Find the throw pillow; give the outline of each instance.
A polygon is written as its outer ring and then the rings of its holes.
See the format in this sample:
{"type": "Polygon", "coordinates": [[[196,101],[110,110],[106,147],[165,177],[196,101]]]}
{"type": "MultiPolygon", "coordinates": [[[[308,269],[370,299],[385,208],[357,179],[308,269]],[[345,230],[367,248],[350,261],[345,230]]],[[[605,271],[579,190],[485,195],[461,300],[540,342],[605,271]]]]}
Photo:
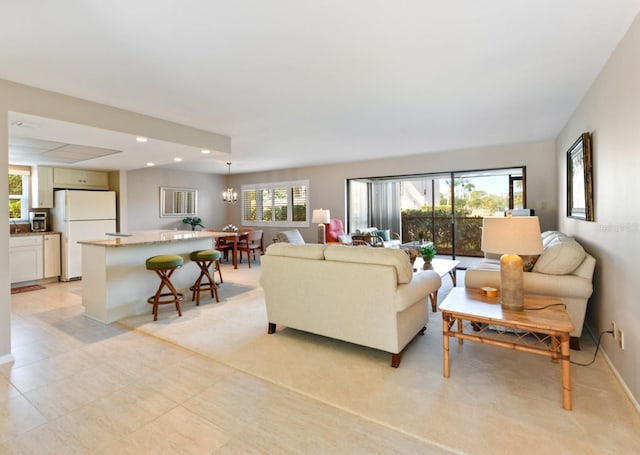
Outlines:
{"type": "Polygon", "coordinates": [[[390,241],[390,230],[377,230],[372,233],[375,235],[381,236],[380,237],[384,240],[382,241],[390,241]]]}
{"type": "Polygon", "coordinates": [[[586,253],[581,245],[573,238],[561,233],[554,233],[556,234],[547,238],[543,241],[543,251],[534,266],[533,271],[536,272],[554,275],[564,275],[569,274],[575,270],[582,262],[586,253]]]}
{"type": "Polygon", "coordinates": [[[351,234],[341,234],[343,235],[338,235],[338,239],[340,243],[349,244],[349,245],[353,243],[352,239],[351,234]]]}
{"type": "Polygon", "coordinates": [[[295,230],[283,231],[276,234],[276,239],[277,237],[278,242],[290,243],[291,244],[299,245],[306,244],[300,233],[296,228],[295,230]]]}

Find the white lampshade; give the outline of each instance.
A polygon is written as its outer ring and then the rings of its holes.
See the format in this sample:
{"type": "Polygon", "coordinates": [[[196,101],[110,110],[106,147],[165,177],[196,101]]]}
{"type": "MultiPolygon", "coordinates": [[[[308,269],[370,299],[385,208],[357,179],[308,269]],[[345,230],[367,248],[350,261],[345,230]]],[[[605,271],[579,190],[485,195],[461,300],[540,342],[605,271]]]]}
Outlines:
{"type": "Polygon", "coordinates": [[[325,210],[321,208],[322,209],[314,209],[312,215],[312,223],[316,223],[327,224],[330,222],[330,210],[325,210]]]}
{"type": "Polygon", "coordinates": [[[542,253],[542,245],[539,221],[538,216],[529,216],[525,217],[488,217],[483,219],[483,226],[481,250],[485,252],[499,254],[536,255],[542,253]]]}

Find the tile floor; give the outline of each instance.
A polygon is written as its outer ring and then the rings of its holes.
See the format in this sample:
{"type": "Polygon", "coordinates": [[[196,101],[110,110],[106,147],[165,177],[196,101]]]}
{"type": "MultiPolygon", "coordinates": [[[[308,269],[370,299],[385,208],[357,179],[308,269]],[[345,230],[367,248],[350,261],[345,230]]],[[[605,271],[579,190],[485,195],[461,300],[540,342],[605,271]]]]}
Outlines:
{"type": "Polygon", "coordinates": [[[16,361],[0,365],[0,454],[164,453],[227,454],[347,453],[410,454],[451,453],[441,448],[241,372],[159,339],[126,329],[118,324],[104,325],[84,317],[79,282],[46,284],[47,289],[12,295],[12,353],[16,361]]]}

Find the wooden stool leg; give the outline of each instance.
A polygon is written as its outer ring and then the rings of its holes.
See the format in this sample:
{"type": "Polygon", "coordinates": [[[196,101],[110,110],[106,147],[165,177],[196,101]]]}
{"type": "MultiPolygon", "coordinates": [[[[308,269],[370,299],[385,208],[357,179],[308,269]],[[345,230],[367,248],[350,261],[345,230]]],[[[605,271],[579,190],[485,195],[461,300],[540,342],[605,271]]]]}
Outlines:
{"type": "Polygon", "coordinates": [[[203,261],[202,272],[203,276],[208,279],[208,283],[205,283],[205,290],[210,290],[212,299],[215,295],[216,302],[219,302],[218,292],[217,291],[217,287],[214,280],[209,273],[209,269],[215,260],[203,261]]]}
{"type": "Polygon", "coordinates": [[[200,293],[201,287],[201,282],[203,277],[202,266],[202,265],[200,261],[195,261],[199,268],[200,268],[200,272],[199,276],[193,286],[191,286],[192,294],[192,301],[195,300],[196,302],[196,306],[199,306],[200,293]]]}
{"type": "Polygon", "coordinates": [[[221,272],[220,262],[221,261],[217,260],[215,262],[215,267],[214,274],[216,269],[217,270],[220,278],[220,283],[223,283],[223,280],[221,272]]]}
{"type": "Polygon", "coordinates": [[[215,282],[209,272],[209,267],[216,261],[212,260],[206,260],[202,261],[194,261],[200,269],[200,274],[193,286],[191,288],[192,292],[192,302],[195,298],[196,306],[199,306],[200,292],[203,290],[210,290],[212,299],[214,296],[217,302],[219,302],[219,298],[215,282]],[[208,282],[201,283],[206,276],[208,282]]]}
{"type": "Polygon", "coordinates": [[[158,315],[159,304],[170,303],[175,303],[176,309],[178,313],[182,317],[180,301],[183,297],[175,288],[171,282],[170,278],[176,269],[173,269],[156,269],[154,270],[160,279],[160,284],[157,291],[152,298],[148,299],[148,302],[153,304],[153,309],[154,321],[157,321],[158,315]],[[172,295],[173,299],[165,301],[160,301],[161,297],[167,297],[172,295]],[[162,291],[166,286],[170,292],[164,293],[162,291]]]}
{"type": "Polygon", "coordinates": [[[166,273],[166,284],[168,288],[169,288],[175,299],[176,310],[177,310],[180,317],[182,316],[181,312],[181,308],[179,295],[177,291],[173,285],[170,280],[170,278],[176,269],[171,269],[167,275],[166,273]]]}

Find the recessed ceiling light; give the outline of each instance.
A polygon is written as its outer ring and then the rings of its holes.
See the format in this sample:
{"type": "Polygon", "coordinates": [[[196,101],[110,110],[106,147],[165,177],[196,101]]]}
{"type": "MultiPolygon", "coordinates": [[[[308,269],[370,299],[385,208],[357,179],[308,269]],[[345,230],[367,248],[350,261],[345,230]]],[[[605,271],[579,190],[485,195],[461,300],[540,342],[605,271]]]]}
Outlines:
{"type": "Polygon", "coordinates": [[[145,137],[140,136],[136,137],[136,141],[139,142],[144,143],[148,141],[149,140],[145,137]]]}
{"type": "Polygon", "coordinates": [[[183,159],[179,157],[175,157],[174,160],[176,162],[181,162],[182,160],[183,159]]]}
{"type": "Polygon", "coordinates": [[[150,167],[155,165],[156,164],[152,162],[147,162],[149,163],[145,163],[147,164],[145,165],[150,167]]]}
{"type": "Polygon", "coordinates": [[[201,152],[203,154],[210,154],[211,152],[210,150],[206,149],[202,149],[201,152]]]}

